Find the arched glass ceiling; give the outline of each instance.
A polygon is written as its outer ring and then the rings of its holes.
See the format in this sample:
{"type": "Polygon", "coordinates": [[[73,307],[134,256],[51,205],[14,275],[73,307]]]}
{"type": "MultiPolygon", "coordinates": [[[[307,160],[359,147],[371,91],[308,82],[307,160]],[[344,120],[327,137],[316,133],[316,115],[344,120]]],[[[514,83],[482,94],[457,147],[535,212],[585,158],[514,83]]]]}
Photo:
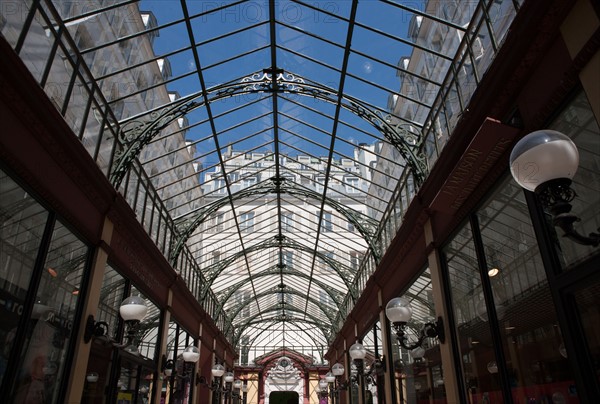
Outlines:
{"type": "MultiPolygon", "coordinates": [[[[303,2],[294,0],[258,3],[251,1],[93,1],[81,3],[43,0],[42,11],[54,4],[58,13],[46,20],[46,36],[68,33],[110,107],[115,121],[92,106],[95,119],[118,127],[119,145],[108,171],[109,178],[125,195],[154,240],[159,239],[148,203],[135,195],[139,179],[146,175],[159,198],[152,203],[165,211],[173,222],[173,240],[162,246],[175,268],[181,271],[191,259],[203,278],[195,292],[203,299],[214,295],[231,322],[223,331],[238,345],[294,342],[314,347],[324,346],[337,330],[351,303],[360,294],[356,282],[364,256],[375,266],[386,248],[379,235],[394,193],[401,186],[405,205],[422,183],[494,55],[519,6],[519,1],[444,2],[354,1],[303,2]]],[[[15,50],[25,49],[27,42],[15,40],[15,50]]],[[[2,32],[11,40],[9,29],[2,32]]]]}

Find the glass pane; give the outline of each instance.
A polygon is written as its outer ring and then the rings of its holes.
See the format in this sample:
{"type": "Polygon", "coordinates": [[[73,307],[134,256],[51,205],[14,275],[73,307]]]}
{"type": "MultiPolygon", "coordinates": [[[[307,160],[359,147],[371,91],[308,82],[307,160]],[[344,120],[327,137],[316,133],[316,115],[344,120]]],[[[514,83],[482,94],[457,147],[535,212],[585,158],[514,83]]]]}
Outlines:
{"type": "Polygon", "coordinates": [[[0,356],[0,383],[2,381],[7,364],[9,358],[27,294],[34,265],[47,219],[48,213],[29,195],[25,191],[3,172],[0,171],[0,214],[1,219],[0,226],[0,300],[4,309],[0,311],[0,341],[3,341],[2,352],[0,356]]]}
{"type": "MultiPolygon", "coordinates": [[[[514,182],[506,180],[492,197],[477,213],[479,219],[486,258],[488,274],[492,289],[494,304],[499,323],[497,324],[502,338],[505,361],[510,380],[514,402],[519,402],[526,398],[552,397],[558,391],[568,398],[568,386],[574,384],[568,361],[561,355],[559,347],[562,342],[561,332],[557,323],[556,313],[541,258],[538,245],[535,241],[527,207],[522,190],[514,182]]],[[[579,402],[575,397],[570,397],[571,402],[579,402]]],[[[490,371],[490,364],[486,370],[490,371]]]]}
{"type": "Polygon", "coordinates": [[[15,402],[32,403],[58,403],[58,388],[63,382],[65,360],[73,332],[73,324],[88,248],[58,221],[55,227],[46,261],[42,269],[41,279],[26,336],[20,364],[19,377],[13,389],[15,402]]]}
{"type": "MultiPolygon", "coordinates": [[[[600,284],[596,283],[595,285],[586,288],[579,291],[575,294],[576,301],[588,346],[590,353],[594,359],[592,361],[595,365],[595,369],[596,375],[600,375],[600,288],[600,284]]],[[[564,349],[564,345],[559,345],[561,355],[566,355],[564,349]]]]}
{"type": "MultiPolygon", "coordinates": [[[[409,350],[400,346],[398,339],[393,338],[393,354],[396,379],[396,392],[399,402],[415,403],[420,402],[426,402],[447,403],[444,379],[441,366],[441,355],[437,338],[425,338],[421,346],[409,350]]],[[[413,284],[401,296],[409,300],[412,311],[411,319],[407,324],[405,331],[408,345],[412,345],[416,343],[425,324],[434,322],[435,316],[430,272],[427,267],[413,284]]],[[[395,329],[391,328],[392,335],[397,335],[395,329]]]]}
{"type": "MultiPolygon", "coordinates": [[[[579,168],[574,177],[572,187],[577,195],[572,202],[573,208],[571,212],[580,217],[581,221],[574,224],[575,229],[584,236],[597,231],[600,225],[600,130],[593,114],[589,103],[583,91],[564,110],[550,127],[569,136],[575,143],[579,151],[579,168]]],[[[558,236],[559,248],[562,255],[564,269],[570,269],[586,258],[597,252],[597,248],[576,243],[566,237],[562,237],[563,231],[556,227],[558,236]]]]}
{"type": "Polygon", "coordinates": [[[462,370],[470,399],[476,402],[481,402],[486,398],[494,402],[502,402],[503,398],[497,372],[497,360],[494,352],[491,332],[488,320],[473,238],[470,227],[467,222],[444,249],[446,259],[448,267],[453,307],[459,341],[459,348],[462,360],[462,370]]]}

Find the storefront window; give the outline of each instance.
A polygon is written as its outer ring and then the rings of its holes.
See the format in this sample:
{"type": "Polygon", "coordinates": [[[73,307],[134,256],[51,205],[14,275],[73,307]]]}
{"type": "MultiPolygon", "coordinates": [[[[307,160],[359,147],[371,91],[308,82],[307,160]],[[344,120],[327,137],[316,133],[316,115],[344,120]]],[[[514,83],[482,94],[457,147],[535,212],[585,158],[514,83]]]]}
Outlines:
{"type": "MultiPolygon", "coordinates": [[[[571,203],[573,205],[572,212],[581,218],[581,221],[575,223],[576,230],[583,235],[587,235],[593,232],[597,233],[600,225],[600,130],[585,94],[581,92],[559,115],[549,127],[563,133],[571,138],[577,146],[579,153],[579,167],[573,180],[572,187],[578,195],[571,203]]],[[[557,239],[564,268],[568,270],[575,267],[582,261],[597,252],[597,248],[579,244],[563,236],[562,230],[556,229],[557,239]]]]}
{"type": "Polygon", "coordinates": [[[477,212],[487,266],[486,270],[492,288],[493,300],[499,322],[497,326],[501,337],[514,402],[525,402],[549,400],[557,393],[569,398],[570,387],[574,384],[568,363],[560,349],[562,342],[561,332],[557,322],[556,313],[541,258],[539,248],[533,236],[533,231],[523,193],[520,188],[511,181],[505,181],[490,199],[477,212]]]}
{"type": "MultiPolygon", "coordinates": [[[[421,346],[410,350],[406,349],[399,344],[397,338],[394,338],[392,346],[394,351],[394,371],[396,379],[396,396],[400,402],[414,403],[427,402],[446,403],[445,381],[441,365],[441,357],[439,344],[437,338],[425,338],[421,346]]],[[[412,313],[411,319],[408,323],[406,328],[407,342],[408,346],[415,344],[419,337],[424,325],[435,321],[435,314],[430,270],[426,267],[420,275],[401,296],[409,301],[412,313]]],[[[393,327],[390,335],[396,335],[393,327]]]]}
{"type": "Polygon", "coordinates": [[[107,392],[112,392],[107,395],[113,397],[117,401],[143,403],[149,402],[155,383],[154,374],[156,367],[156,353],[160,321],[160,311],[157,306],[147,299],[120,274],[111,265],[107,265],[104,275],[100,301],[96,317],[97,321],[105,323],[106,335],[94,338],[92,342],[87,371],[87,375],[97,375],[94,379],[86,378],[82,401],[89,403],[102,403],[106,401],[107,392]],[[128,338],[128,326],[124,324],[120,314],[120,307],[124,299],[132,295],[141,297],[148,309],[146,315],[138,325],[134,328],[133,339],[128,338]],[[136,348],[138,353],[133,352],[132,345],[136,348]]]}
{"type": "Polygon", "coordinates": [[[2,355],[0,355],[0,385],[3,380],[14,343],[18,325],[21,317],[36,259],[48,217],[48,212],[43,208],[39,204],[0,169],[0,300],[4,303],[0,304],[0,341],[2,345],[2,355]]]}
{"type": "Polygon", "coordinates": [[[0,359],[0,380],[3,384],[2,390],[17,402],[38,403],[57,403],[60,392],[58,388],[64,382],[66,359],[69,351],[82,277],[88,256],[88,247],[68,230],[61,222],[56,220],[4,172],[0,171],[0,338],[3,343],[2,355],[0,359]]]}
{"type": "Polygon", "coordinates": [[[486,305],[483,291],[473,237],[469,223],[465,223],[454,237],[443,250],[448,269],[451,290],[452,304],[457,331],[459,348],[462,360],[462,370],[469,400],[479,403],[488,402],[503,402],[503,395],[497,373],[497,360],[493,347],[492,335],[486,309],[486,305]]]}
{"type": "Polygon", "coordinates": [[[545,272],[533,231],[523,193],[511,180],[505,180],[494,194],[477,212],[476,231],[480,232],[482,257],[477,256],[472,233],[468,225],[464,226],[444,250],[448,264],[454,311],[458,329],[463,367],[469,398],[480,401],[486,399],[497,401],[503,399],[498,370],[504,365],[514,402],[552,401],[554,397],[563,397],[571,402],[578,402],[575,385],[572,377],[545,272]],[[494,355],[494,343],[490,327],[498,327],[494,330],[499,333],[504,362],[500,363],[494,355]],[[485,307],[493,307],[499,324],[489,324],[489,314],[485,307]],[[486,276],[485,282],[489,282],[491,293],[485,293],[480,273],[486,276]]]}
{"type": "MultiPolygon", "coordinates": [[[[593,357],[594,369],[597,381],[600,381],[600,307],[599,303],[600,291],[600,285],[596,284],[578,291],[575,295],[577,306],[581,320],[584,329],[584,333],[591,356],[593,357]]],[[[561,355],[566,356],[564,346],[560,346],[561,350],[561,355]]]]}
{"type": "Polygon", "coordinates": [[[13,391],[15,402],[38,403],[42,404],[58,402],[58,388],[63,382],[64,367],[70,340],[74,331],[73,326],[80,287],[88,252],[87,246],[73,235],[70,231],[59,222],[56,222],[46,260],[41,270],[41,276],[30,321],[27,330],[20,360],[20,367],[13,391]]]}
{"type": "MultiPolygon", "coordinates": [[[[165,404],[170,404],[174,403],[181,404],[187,404],[193,402],[191,395],[193,386],[195,382],[193,368],[196,364],[186,363],[183,359],[183,352],[185,348],[191,345],[198,346],[197,342],[190,333],[187,332],[175,322],[169,323],[169,330],[167,340],[166,356],[167,360],[172,360],[172,373],[170,377],[165,377],[162,386],[161,398],[165,404]]],[[[213,401],[216,399],[217,395],[213,393],[213,401]]]]}

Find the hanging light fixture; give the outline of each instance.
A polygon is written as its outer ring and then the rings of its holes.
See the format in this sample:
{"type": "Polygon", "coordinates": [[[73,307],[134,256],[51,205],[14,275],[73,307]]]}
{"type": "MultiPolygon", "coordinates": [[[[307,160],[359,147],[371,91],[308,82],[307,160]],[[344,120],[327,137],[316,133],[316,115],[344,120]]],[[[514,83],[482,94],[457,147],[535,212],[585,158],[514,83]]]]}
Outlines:
{"type": "Polygon", "coordinates": [[[510,168],[512,176],[520,186],[535,193],[544,207],[552,214],[554,226],[560,227],[568,238],[580,244],[596,246],[600,245],[600,233],[591,233],[587,236],[581,234],[574,228],[573,224],[581,219],[571,212],[572,206],[570,202],[575,198],[576,192],[570,186],[579,164],[579,154],[576,146],[569,137],[557,131],[545,129],[532,132],[521,139],[514,147],[510,156],[510,168]]]}

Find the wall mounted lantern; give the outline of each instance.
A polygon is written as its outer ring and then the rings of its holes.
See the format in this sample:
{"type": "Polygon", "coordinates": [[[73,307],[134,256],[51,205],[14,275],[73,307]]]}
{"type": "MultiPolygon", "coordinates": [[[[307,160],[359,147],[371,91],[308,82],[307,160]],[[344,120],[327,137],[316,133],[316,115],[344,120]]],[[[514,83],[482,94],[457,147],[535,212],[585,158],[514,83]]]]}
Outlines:
{"type": "Polygon", "coordinates": [[[365,403],[364,380],[363,376],[364,368],[364,360],[367,352],[365,347],[359,342],[357,342],[350,347],[348,352],[353,361],[357,371],[356,376],[356,380],[358,383],[359,389],[359,393],[361,398],[359,402],[365,403]]]}
{"type": "Polygon", "coordinates": [[[148,310],[145,301],[142,297],[133,295],[126,298],[121,304],[119,310],[121,317],[125,323],[127,330],[127,344],[123,346],[124,350],[132,354],[138,355],[140,354],[137,347],[135,344],[135,339],[138,327],[140,323],[146,315],[148,310]]]}
{"type": "Polygon", "coordinates": [[[246,404],[248,387],[246,383],[244,382],[241,387],[242,399],[242,404],[246,404]]]}
{"type": "Polygon", "coordinates": [[[416,342],[410,343],[406,333],[406,327],[412,316],[412,309],[409,300],[405,298],[398,297],[390,300],[386,307],[386,315],[392,324],[396,333],[397,339],[400,345],[412,353],[413,349],[417,355],[422,351],[416,351],[417,347],[422,349],[422,344],[425,338],[433,338],[437,337],[440,343],[445,343],[445,338],[444,327],[442,318],[438,317],[435,323],[426,323],[420,331],[416,342]]]}
{"type": "MultiPolygon", "coordinates": [[[[122,345],[114,344],[116,347],[121,348],[130,353],[135,355],[139,355],[139,351],[135,343],[138,325],[146,315],[148,310],[144,299],[139,296],[129,296],[120,304],[119,312],[127,328],[127,342],[122,345]]],[[[87,343],[93,338],[99,338],[108,335],[108,324],[103,321],[95,321],[94,316],[90,314],[86,321],[84,336],[84,342],[87,343]]]]}
{"type": "Polygon", "coordinates": [[[320,398],[325,399],[327,399],[328,395],[328,386],[329,384],[326,379],[323,378],[319,380],[318,384],[319,390],[319,394],[320,398]]]}
{"type": "Polygon", "coordinates": [[[572,179],[579,165],[579,154],[576,146],[568,136],[553,130],[539,130],[531,133],[522,138],[514,147],[510,156],[510,168],[512,176],[520,186],[535,193],[538,197],[541,203],[552,215],[554,226],[558,226],[565,232],[565,236],[579,244],[596,246],[600,245],[600,233],[591,233],[587,236],[581,234],[574,228],[573,223],[582,220],[571,212],[572,207],[570,203],[577,195],[571,187],[572,179]]]}
{"type": "Polygon", "coordinates": [[[331,399],[332,403],[339,402],[339,392],[342,390],[346,390],[348,386],[348,380],[340,380],[344,374],[345,370],[344,366],[339,363],[335,363],[332,367],[330,372],[326,375],[326,380],[331,383],[330,385],[331,399]],[[330,382],[332,375],[333,377],[333,383],[330,382]]]}
{"type": "Polygon", "coordinates": [[[332,371],[331,371],[326,374],[324,379],[327,383],[329,387],[329,394],[331,402],[334,403],[335,386],[336,378],[333,373],[332,371]]]}
{"type": "Polygon", "coordinates": [[[221,364],[217,362],[211,369],[211,373],[213,377],[213,381],[210,385],[206,378],[202,376],[198,377],[197,383],[201,384],[208,388],[212,391],[217,394],[217,400],[219,403],[222,394],[226,402],[232,398],[240,397],[240,390],[243,390],[245,386],[240,380],[235,380],[234,374],[230,371],[226,371],[225,367],[221,364]],[[223,388],[221,381],[221,379],[226,384],[223,388]]]}
{"type": "Polygon", "coordinates": [[[199,361],[200,355],[199,349],[195,346],[191,345],[187,347],[183,351],[182,355],[184,362],[186,362],[194,364],[199,361]]]}

